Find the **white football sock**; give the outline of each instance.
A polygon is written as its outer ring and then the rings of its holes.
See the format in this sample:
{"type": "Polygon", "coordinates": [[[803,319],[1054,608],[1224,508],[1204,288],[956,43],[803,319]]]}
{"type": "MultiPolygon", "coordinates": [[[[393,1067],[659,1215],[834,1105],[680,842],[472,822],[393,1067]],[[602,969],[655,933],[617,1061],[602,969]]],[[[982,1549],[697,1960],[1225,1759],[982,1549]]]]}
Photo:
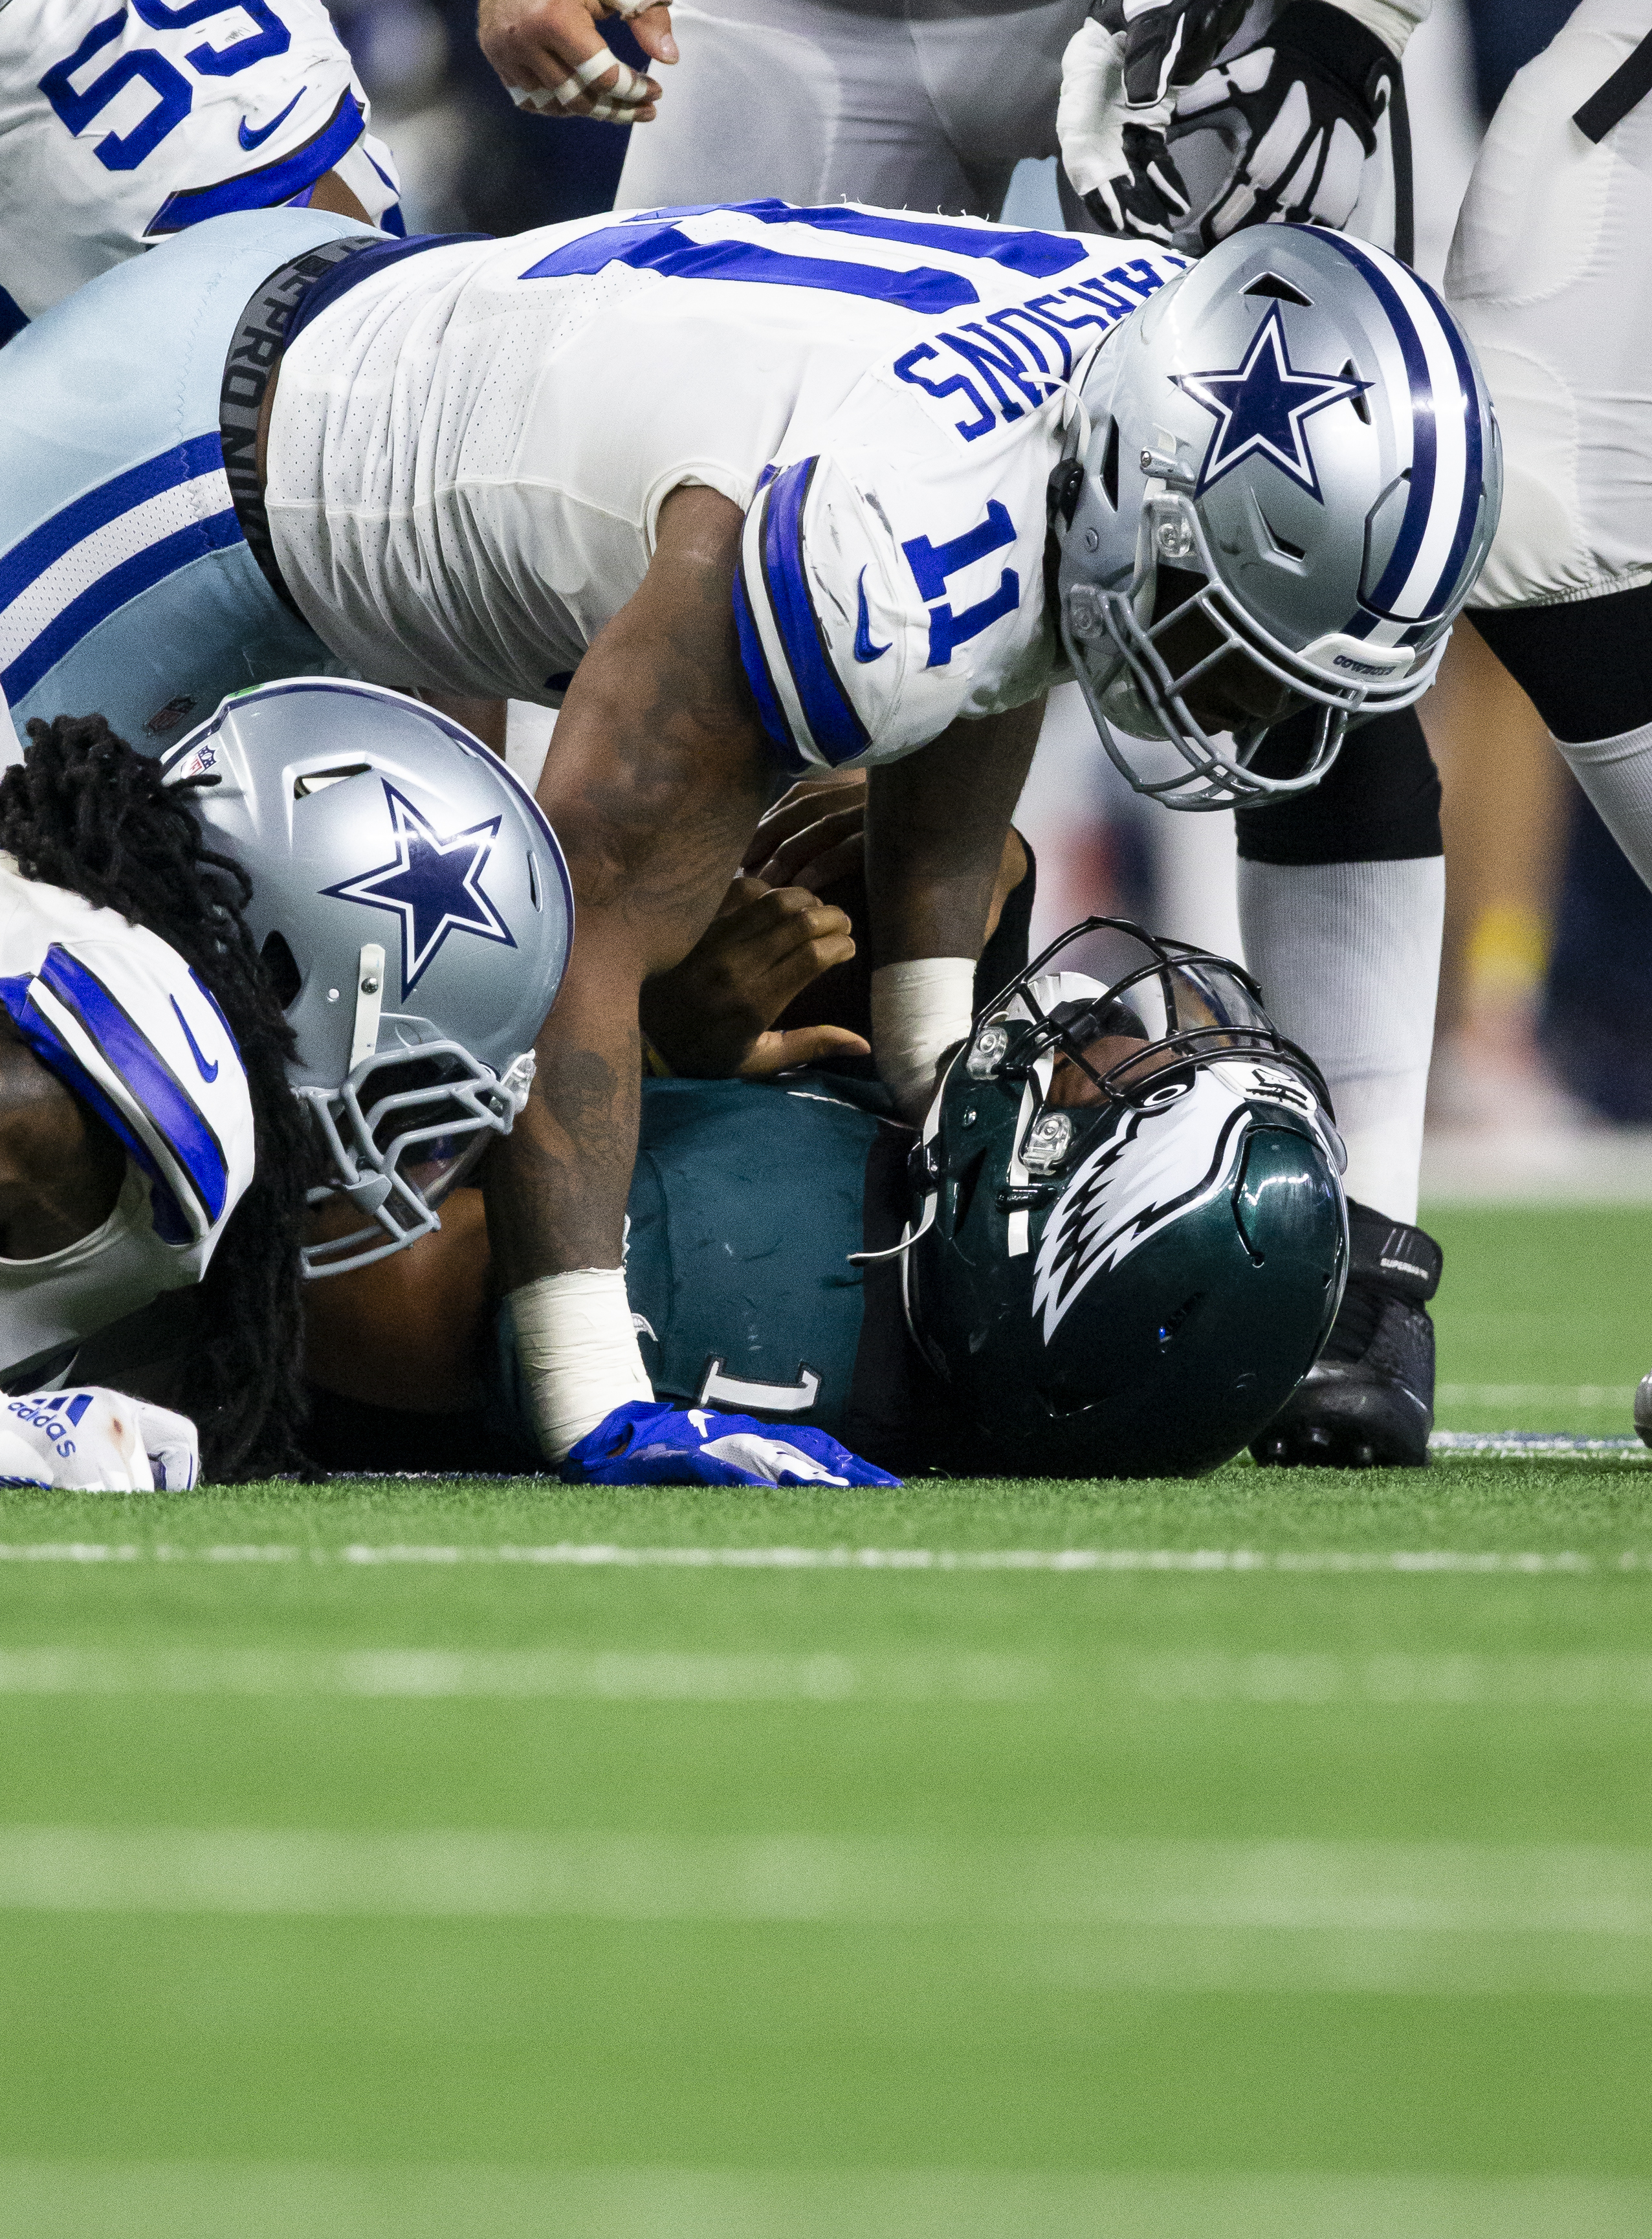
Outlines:
{"type": "Polygon", "coordinates": [[[1428,857],[1390,861],[1287,867],[1244,860],[1238,864],[1239,910],[1247,966],[1260,983],[1270,1014],[1283,1033],[1305,1049],[1325,1075],[1349,1155],[1344,1186],[1350,1197],[1400,1222],[1416,1219],[1423,1119],[1441,954],[1444,897],[1444,860],[1428,857]]]}
{"type": "Polygon", "coordinates": [[[1644,883],[1652,888],[1652,723],[1615,737],[1579,743],[1554,742],[1591,802],[1644,883]]]}

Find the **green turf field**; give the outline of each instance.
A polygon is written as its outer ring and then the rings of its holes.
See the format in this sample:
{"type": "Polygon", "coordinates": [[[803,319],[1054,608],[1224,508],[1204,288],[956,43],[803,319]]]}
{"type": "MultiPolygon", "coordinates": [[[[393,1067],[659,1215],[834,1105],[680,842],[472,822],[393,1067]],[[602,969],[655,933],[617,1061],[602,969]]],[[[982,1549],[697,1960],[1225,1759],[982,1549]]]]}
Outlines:
{"type": "MultiPolygon", "coordinates": [[[[1652,2229],[1652,1467],[1612,1455],[1441,1462],[1425,1476],[1303,1476],[1237,1466],[1198,1485],[914,1485],[900,1494],[630,1492],[375,1483],[130,1500],[0,1495],[0,2232],[13,2239],[1643,2239],[1652,2229]]],[[[1438,1216],[1451,1272],[1440,1312],[1447,1427],[1622,1432],[1629,1389],[1652,1358],[1652,1211],[1438,1216]]]]}

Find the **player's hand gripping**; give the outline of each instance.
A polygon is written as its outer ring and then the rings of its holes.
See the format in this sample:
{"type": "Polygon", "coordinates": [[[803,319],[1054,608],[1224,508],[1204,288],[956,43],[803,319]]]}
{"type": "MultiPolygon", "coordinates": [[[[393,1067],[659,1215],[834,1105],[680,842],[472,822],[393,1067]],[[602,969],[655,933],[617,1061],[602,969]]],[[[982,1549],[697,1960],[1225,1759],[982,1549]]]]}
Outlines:
{"type": "Polygon", "coordinates": [[[678,59],[668,5],[652,0],[479,0],[478,34],[481,49],[517,105],[552,115],[589,117],[627,124],[651,122],[662,89],[613,53],[594,29],[597,19],[616,15],[626,18],[643,50],[654,61],[669,65],[678,59]]]}
{"type": "Polygon", "coordinates": [[[1339,229],[1348,223],[1359,198],[1366,164],[1377,156],[1378,125],[1393,92],[1400,65],[1383,41],[1329,0],[1292,0],[1270,26],[1264,42],[1208,70],[1178,93],[1167,140],[1170,156],[1193,134],[1215,131],[1231,164],[1214,200],[1191,223],[1182,246],[1204,250],[1242,227],[1264,222],[1310,223],[1339,229]]]}
{"type": "Polygon", "coordinates": [[[775,887],[744,874],[733,882],[712,925],[681,964],[643,984],[640,1009],[643,1031],[665,1063],[676,1073],[705,1078],[760,1077],[831,1057],[868,1054],[868,1043],[847,1029],[826,1025],[774,1032],[773,1024],[799,993],[823,972],[853,957],[855,947],[847,916],[800,885],[775,887]]]}
{"type": "Polygon", "coordinates": [[[1178,89],[1204,71],[1244,18],[1244,0],[1099,0],[1065,51],[1057,131],[1065,172],[1103,233],[1151,238],[1167,244],[1191,213],[1188,192],[1166,143],[1178,89]]]}
{"type": "Polygon", "coordinates": [[[178,1413],[103,1387],[87,1386],[12,1397],[0,1403],[0,1483],[121,1492],[191,1489],[199,1476],[199,1446],[195,1424],[178,1413]]]}

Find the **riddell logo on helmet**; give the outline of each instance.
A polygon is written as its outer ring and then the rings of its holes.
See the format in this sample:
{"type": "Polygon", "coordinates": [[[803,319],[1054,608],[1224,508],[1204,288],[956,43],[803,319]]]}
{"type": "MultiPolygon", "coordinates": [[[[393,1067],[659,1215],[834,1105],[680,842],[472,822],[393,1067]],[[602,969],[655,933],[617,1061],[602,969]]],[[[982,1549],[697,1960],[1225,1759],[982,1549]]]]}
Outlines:
{"type": "Polygon", "coordinates": [[[1359,661],[1339,653],[1333,659],[1332,666],[1342,670],[1377,680],[1386,680],[1393,674],[1393,668],[1389,665],[1378,665],[1359,661]]]}

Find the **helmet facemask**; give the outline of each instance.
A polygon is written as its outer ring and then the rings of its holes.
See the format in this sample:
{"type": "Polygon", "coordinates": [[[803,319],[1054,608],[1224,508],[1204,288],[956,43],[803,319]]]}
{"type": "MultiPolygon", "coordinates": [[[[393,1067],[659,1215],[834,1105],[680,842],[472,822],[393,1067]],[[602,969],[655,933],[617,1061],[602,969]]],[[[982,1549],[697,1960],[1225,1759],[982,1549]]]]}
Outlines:
{"type": "Polygon", "coordinates": [[[901,1264],[908,1327],[981,1452],[1024,1474],[1184,1474],[1236,1452],[1304,1373],[1330,1325],[1345,1265],[1345,1222],[1337,1177],[1343,1159],[1324,1081],[1310,1059],[1279,1034],[1243,968],[1189,944],[1154,938],[1125,920],[1091,918],[1061,936],[981,1011],[948,1069],[911,1161],[912,1209],[901,1264]],[[1050,967],[1079,940],[1100,940],[1105,979],[1050,967]]]}
{"type": "MultiPolygon", "coordinates": [[[[959,1060],[969,1080],[1020,1080],[1025,1086],[1014,1165],[1024,1171],[1028,1205],[1050,1199],[1111,1115],[1120,1106],[1155,1108],[1182,1096],[1198,1066],[1221,1060],[1264,1060],[1302,1082],[1301,1108],[1330,1107],[1321,1073],[1306,1053],[1281,1036],[1264,1010],[1257,982],[1236,963],[1189,944],[1151,935],[1127,920],[1092,917],[1060,935],[983,1011],[959,1060]],[[1122,935],[1147,952],[1144,960],[1107,985],[1083,983],[1095,991],[1050,1001],[1050,967],[1057,957],[1080,940],[1097,933],[1122,935]]],[[[1079,975],[1066,973],[1057,980],[1071,985],[1079,975]]]]}
{"type": "Polygon", "coordinates": [[[1138,791],[1179,809],[1218,810],[1287,797],[1317,785],[1338,752],[1350,719],[1411,705],[1432,684],[1447,634],[1396,680],[1342,684],[1270,632],[1229,590],[1211,557],[1203,522],[1190,494],[1168,483],[1143,507],[1134,575],[1118,588],[1080,582],[1070,587],[1059,608],[1062,640],[1110,758],[1138,791]],[[1274,775],[1255,768],[1257,752],[1277,725],[1310,705],[1320,712],[1310,748],[1294,770],[1274,775]],[[1244,696],[1268,711],[1245,708],[1244,696]]]}
{"type": "Polygon", "coordinates": [[[302,1259],[308,1279],[347,1272],[382,1259],[441,1226],[439,1206],[477,1166],[493,1137],[508,1133],[527,1101],[535,1064],[532,1052],[523,1053],[500,1080],[455,1041],[431,1040],[412,1049],[394,1049],[363,1060],[336,1089],[302,1086],[295,1092],[308,1109],[328,1173],[307,1193],[311,1209],[347,1208],[367,1221],[305,1246],[302,1259]]]}

